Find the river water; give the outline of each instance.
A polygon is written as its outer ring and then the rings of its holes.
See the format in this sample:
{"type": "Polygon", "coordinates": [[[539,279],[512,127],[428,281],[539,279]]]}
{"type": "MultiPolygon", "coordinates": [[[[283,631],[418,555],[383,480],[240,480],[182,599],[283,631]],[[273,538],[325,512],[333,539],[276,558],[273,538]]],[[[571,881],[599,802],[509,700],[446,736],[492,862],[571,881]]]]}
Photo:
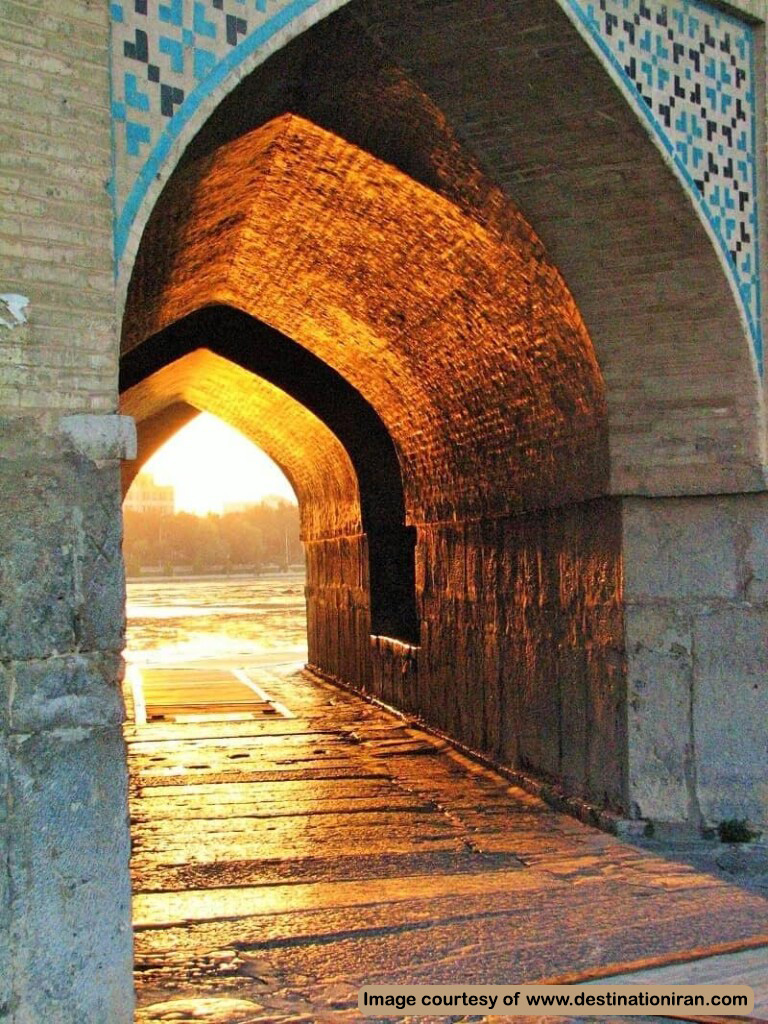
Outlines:
{"type": "Polygon", "coordinates": [[[252,578],[184,578],[129,582],[127,586],[127,642],[125,657],[129,663],[143,665],[203,664],[207,665],[239,663],[272,668],[294,667],[306,661],[306,616],[303,574],[277,574],[252,578]]]}

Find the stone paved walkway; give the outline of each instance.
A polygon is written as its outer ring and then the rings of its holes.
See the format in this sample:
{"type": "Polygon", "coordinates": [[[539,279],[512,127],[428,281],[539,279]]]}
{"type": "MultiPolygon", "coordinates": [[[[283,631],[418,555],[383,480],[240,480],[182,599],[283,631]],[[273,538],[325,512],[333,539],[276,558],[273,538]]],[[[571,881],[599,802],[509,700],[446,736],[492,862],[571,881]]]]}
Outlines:
{"type": "Polygon", "coordinates": [[[522,983],[634,961],[768,935],[768,902],[763,894],[581,825],[392,715],[306,674],[284,677],[251,673],[272,704],[249,721],[157,723],[127,729],[132,785],[138,1023],[206,1020],[215,1024],[342,1022],[362,1019],[354,1008],[362,983],[522,983]]]}

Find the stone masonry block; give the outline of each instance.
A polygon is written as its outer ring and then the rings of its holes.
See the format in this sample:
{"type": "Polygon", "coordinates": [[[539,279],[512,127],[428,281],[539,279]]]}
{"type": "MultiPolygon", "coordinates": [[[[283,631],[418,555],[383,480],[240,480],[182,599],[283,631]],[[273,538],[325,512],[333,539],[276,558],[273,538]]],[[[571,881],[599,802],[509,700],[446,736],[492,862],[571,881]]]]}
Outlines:
{"type": "Polygon", "coordinates": [[[684,821],[692,809],[687,766],[690,758],[690,706],[693,671],[692,628],[690,617],[674,609],[629,607],[625,616],[628,699],[629,799],[637,816],[660,820],[684,821]]]}
{"type": "Polygon", "coordinates": [[[43,657],[54,652],[71,650],[75,641],[73,616],[74,594],[71,515],[66,499],[57,498],[58,475],[50,465],[34,460],[0,460],[0,502],[4,513],[0,520],[0,659],[21,659],[43,657]]]}
{"type": "Polygon", "coordinates": [[[129,1024],[134,1017],[131,1003],[132,939],[130,921],[129,844],[125,750],[121,729],[83,730],[11,739],[11,794],[9,871],[12,895],[11,924],[14,1024],[129,1024]]]}
{"type": "Polygon", "coordinates": [[[136,431],[133,419],[127,416],[78,414],[63,417],[60,423],[61,432],[69,439],[80,454],[93,461],[110,460],[135,459],[137,446],[136,431]]]}
{"type": "Polygon", "coordinates": [[[8,805],[7,800],[9,789],[9,768],[8,739],[7,733],[2,729],[0,729],[0,825],[4,825],[7,820],[8,805]]]}
{"type": "Polygon", "coordinates": [[[738,529],[730,500],[709,498],[657,499],[626,498],[623,504],[625,583],[625,596],[628,603],[656,600],[694,601],[705,599],[732,599],[738,596],[740,585],[736,553],[738,545],[738,529]]]}
{"type": "MultiPolygon", "coordinates": [[[[11,996],[11,970],[10,927],[10,897],[7,873],[4,869],[0,874],[0,1021],[6,1020],[5,1014],[9,1011],[11,996]]],[[[8,852],[8,838],[7,825],[0,823],[0,863],[3,867],[7,864],[8,852]]]]}
{"type": "Polygon", "coordinates": [[[0,660],[32,660],[80,650],[121,650],[123,645],[124,609],[124,583],[121,550],[119,471],[116,462],[98,466],[73,452],[71,446],[40,435],[33,421],[9,425],[0,459],[0,500],[5,514],[0,519],[0,660]]]}
{"type": "Polygon", "coordinates": [[[755,494],[744,501],[740,513],[740,518],[746,542],[744,553],[744,572],[745,598],[751,602],[768,602],[768,494],[755,494]]]}
{"type": "Polygon", "coordinates": [[[76,581],[76,635],[80,649],[121,651],[124,645],[124,611],[125,589],[122,553],[122,521],[120,513],[119,465],[111,464],[98,468],[92,463],[79,462],[76,480],[83,488],[77,495],[78,504],[73,513],[73,527],[75,550],[78,561],[76,581]]]}
{"type": "Polygon", "coordinates": [[[712,823],[724,818],[747,817],[758,823],[768,824],[768,740],[765,735],[768,717],[768,609],[745,606],[722,609],[697,618],[694,631],[695,665],[693,719],[696,747],[699,800],[704,818],[712,823]]]}
{"type": "Polygon", "coordinates": [[[5,711],[11,732],[28,733],[64,727],[89,726],[117,726],[123,719],[123,708],[119,682],[122,675],[122,660],[119,654],[93,652],[88,654],[70,655],[36,661],[12,663],[0,669],[0,695],[8,705],[0,710],[0,717],[5,711]]]}

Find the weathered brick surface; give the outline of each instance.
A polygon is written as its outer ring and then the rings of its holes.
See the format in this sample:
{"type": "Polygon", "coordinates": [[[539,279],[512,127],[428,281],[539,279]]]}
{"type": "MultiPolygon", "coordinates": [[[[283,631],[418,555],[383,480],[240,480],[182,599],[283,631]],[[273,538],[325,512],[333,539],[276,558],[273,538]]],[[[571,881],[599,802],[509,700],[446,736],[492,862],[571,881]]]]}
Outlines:
{"type": "Polygon", "coordinates": [[[618,812],[627,812],[626,715],[620,507],[611,499],[541,513],[466,524],[437,524],[420,527],[416,555],[421,641],[417,647],[385,637],[371,636],[366,610],[366,588],[359,586],[366,553],[343,540],[307,546],[310,662],[320,670],[418,717],[499,763],[550,781],[569,795],[618,812]]]}
{"type": "Polygon", "coordinates": [[[365,0],[353,12],[382,44],[389,59],[405,66],[414,82],[428,94],[489,175],[522,210],[562,272],[589,329],[606,382],[611,440],[611,487],[618,493],[694,493],[715,490],[736,491],[762,486],[759,443],[764,427],[756,402],[760,387],[749,342],[716,251],[685,194],[641,123],[560,8],[550,0],[516,4],[488,3],[479,17],[477,4],[443,6],[438,28],[428,4],[365,0]]]}
{"type": "Polygon", "coordinates": [[[296,117],[286,117],[234,142],[180,174],[157,209],[146,234],[129,292],[124,325],[124,352],[166,344],[166,340],[147,341],[207,305],[233,306],[289,336],[348,381],[374,407],[394,441],[400,460],[410,523],[460,516],[495,515],[600,494],[607,485],[607,455],[602,384],[589,339],[562,280],[523,226],[514,244],[463,215],[458,208],[356,148],[296,117]]]}
{"type": "Polygon", "coordinates": [[[346,537],[305,542],[307,573],[306,595],[307,600],[308,662],[323,673],[366,690],[370,685],[373,668],[369,649],[371,628],[367,543],[365,535],[346,537]]]}
{"type": "Polygon", "coordinates": [[[0,166],[0,290],[28,296],[28,324],[10,330],[0,325],[0,411],[109,411],[115,408],[116,353],[111,241],[111,203],[108,190],[111,172],[107,5],[86,0],[67,0],[48,12],[40,5],[3,0],[0,10],[0,120],[3,125],[3,145],[0,166]]]}
{"type": "Polygon", "coordinates": [[[568,792],[616,809],[625,809],[623,628],[620,524],[616,503],[607,500],[519,517],[464,525],[425,527],[420,531],[418,585],[423,619],[417,695],[406,703],[435,725],[500,761],[563,784],[568,792]]]}
{"type": "Polygon", "coordinates": [[[317,26],[253,73],[223,104],[221,118],[212,118],[189,148],[190,160],[290,109],[341,135],[440,193],[484,225],[514,231],[504,213],[516,202],[563,274],[589,330],[606,383],[611,455],[611,487],[614,493],[662,494],[744,490],[763,487],[760,441],[766,427],[758,405],[760,388],[749,341],[717,254],[684,191],[635,114],[554,0],[514,4],[496,2],[441,5],[438,18],[431,4],[359,0],[317,26]]]}

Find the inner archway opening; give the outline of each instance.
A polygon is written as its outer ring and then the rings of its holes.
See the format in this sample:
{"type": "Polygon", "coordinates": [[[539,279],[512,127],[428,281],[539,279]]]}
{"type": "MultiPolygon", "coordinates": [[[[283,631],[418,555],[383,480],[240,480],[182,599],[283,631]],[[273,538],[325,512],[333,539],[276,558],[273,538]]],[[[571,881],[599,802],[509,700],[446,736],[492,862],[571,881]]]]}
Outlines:
{"type": "Polygon", "coordinates": [[[304,553],[300,533],[298,501],[293,487],[276,462],[233,427],[214,416],[190,409],[191,418],[144,462],[125,496],[123,549],[127,573],[127,697],[136,723],[158,720],[184,721],[203,718],[251,719],[265,697],[255,679],[261,670],[289,672],[301,669],[308,659],[304,553]]]}

